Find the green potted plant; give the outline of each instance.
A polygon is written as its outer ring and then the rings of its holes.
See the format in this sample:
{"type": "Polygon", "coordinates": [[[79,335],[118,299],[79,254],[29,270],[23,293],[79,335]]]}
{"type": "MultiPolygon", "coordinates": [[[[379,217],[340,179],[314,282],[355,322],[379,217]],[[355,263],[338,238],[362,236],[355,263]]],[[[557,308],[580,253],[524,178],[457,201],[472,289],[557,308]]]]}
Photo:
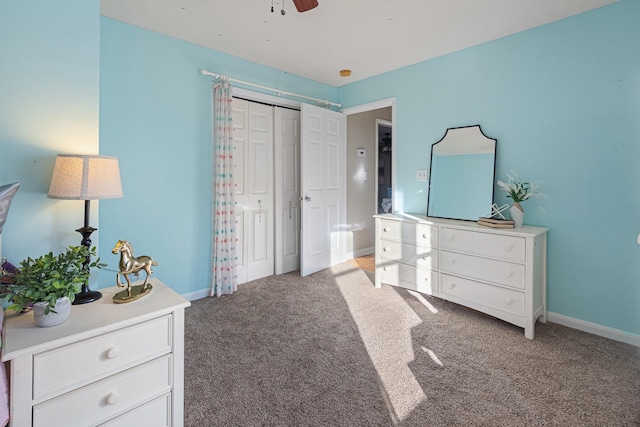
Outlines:
{"type": "Polygon", "coordinates": [[[524,211],[521,202],[528,200],[529,198],[543,195],[538,190],[540,184],[532,182],[523,182],[513,171],[511,174],[507,174],[508,182],[504,182],[500,180],[497,181],[498,186],[502,188],[507,193],[507,197],[513,199],[513,205],[509,210],[511,218],[514,221],[515,227],[523,227],[524,211]]]}
{"type": "Polygon", "coordinates": [[[50,252],[35,259],[30,257],[20,263],[20,268],[13,278],[13,283],[7,286],[7,292],[2,295],[11,305],[7,308],[20,312],[32,304],[34,313],[34,318],[38,326],[53,326],[63,323],[70,315],[71,304],[84,283],[90,278],[90,268],[96,267],[100,268],[106,266],[97,256],[86,268],[83,264],[90,256],[95,257],[96,253],[95,246],[90,249],[85,246],[69,246],[65,251],[57,255],[50,252]]]}

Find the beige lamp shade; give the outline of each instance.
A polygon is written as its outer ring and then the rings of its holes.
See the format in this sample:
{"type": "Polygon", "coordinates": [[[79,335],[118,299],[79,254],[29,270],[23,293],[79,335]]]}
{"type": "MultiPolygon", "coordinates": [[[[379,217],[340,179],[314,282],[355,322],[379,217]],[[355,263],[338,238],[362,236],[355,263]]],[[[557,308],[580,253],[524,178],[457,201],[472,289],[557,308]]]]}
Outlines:
{"type": "Polygon", "coordinates": [[[48,194],[48,198],[74,200],[88,200],[114,198],[123,198],[118,159],[117,157],[90,155],[65,155],[61,154],[57,156],[48,194]]]}

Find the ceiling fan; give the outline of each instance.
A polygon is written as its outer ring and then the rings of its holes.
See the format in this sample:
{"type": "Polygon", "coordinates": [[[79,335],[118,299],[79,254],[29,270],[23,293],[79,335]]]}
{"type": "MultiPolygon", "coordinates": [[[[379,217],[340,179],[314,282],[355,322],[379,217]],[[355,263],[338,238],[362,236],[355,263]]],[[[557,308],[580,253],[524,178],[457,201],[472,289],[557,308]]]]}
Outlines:
{"type": "MultiPolygon", "coordinates": [[[[318,6],[318,0],[292,0],[298,12],[302,13],[313,9],[318,6]]],[[[281,14],[285,16],[284,3],[283,1],[283,5],[281,10],[281,14]]],[[[273,1],[272,1],[271,12],[275,12],[274,11],[273,1]]]]}
{"type": "Polygon", "coordinates": [[[310,10],[318,6],[318,1],[316,0],[293,0],[293,2],[298,12],[305,12],[310,10]]]}

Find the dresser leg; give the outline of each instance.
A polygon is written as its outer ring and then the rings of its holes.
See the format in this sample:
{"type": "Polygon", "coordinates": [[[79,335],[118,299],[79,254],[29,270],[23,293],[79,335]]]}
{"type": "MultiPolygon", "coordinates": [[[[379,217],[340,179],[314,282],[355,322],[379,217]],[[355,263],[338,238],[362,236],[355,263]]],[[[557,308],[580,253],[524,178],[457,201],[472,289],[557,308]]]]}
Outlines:
{"type": "Polygon", "coordinates": [[[529,339],[534,339],[535,325],[535,320],[531,321],[526,321],[525,324],[525,337],[529,339]]]}

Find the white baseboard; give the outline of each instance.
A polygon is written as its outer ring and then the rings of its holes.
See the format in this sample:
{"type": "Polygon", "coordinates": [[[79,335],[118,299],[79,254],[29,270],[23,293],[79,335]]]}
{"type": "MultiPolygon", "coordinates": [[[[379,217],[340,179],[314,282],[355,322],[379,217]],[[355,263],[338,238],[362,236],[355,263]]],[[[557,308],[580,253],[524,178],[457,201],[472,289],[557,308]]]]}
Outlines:
{"type": "Polygon", "coordinates": [[[192,301],[204,298],[210,296],[210,290],[209,288],[201,290],[185,294],[182,294],[183,297],[189,301],[192,301]]]}
{"type": "Polygon", "coordinates": [[[556,323],[565,326],[586,332],[614,340],[626,343],[640,347],[640,335],[638,335],[597,324],[551,312],[547,312],[547,320],[552,323],[556,323]]]}
{"type": "MultiPolygon", "coordinates": [[[[192,301],[208,297],[211,297],[210,293],[211,289],[207,288],[202,290],[196,291],[190,293],[182,294],[183,297],[189,301],[192,301]]],[[[245,283],[239,283],[238,285],[239,287],[243,285],[245,283]]]]}
{"type": "Polygon", "coordinates": [[[363,256],[373,254],[375,250],[375,247],[368,247],[370,248],[366,248],[351,252],[346,254],[346,260],[352,259],[363,256]]]}

